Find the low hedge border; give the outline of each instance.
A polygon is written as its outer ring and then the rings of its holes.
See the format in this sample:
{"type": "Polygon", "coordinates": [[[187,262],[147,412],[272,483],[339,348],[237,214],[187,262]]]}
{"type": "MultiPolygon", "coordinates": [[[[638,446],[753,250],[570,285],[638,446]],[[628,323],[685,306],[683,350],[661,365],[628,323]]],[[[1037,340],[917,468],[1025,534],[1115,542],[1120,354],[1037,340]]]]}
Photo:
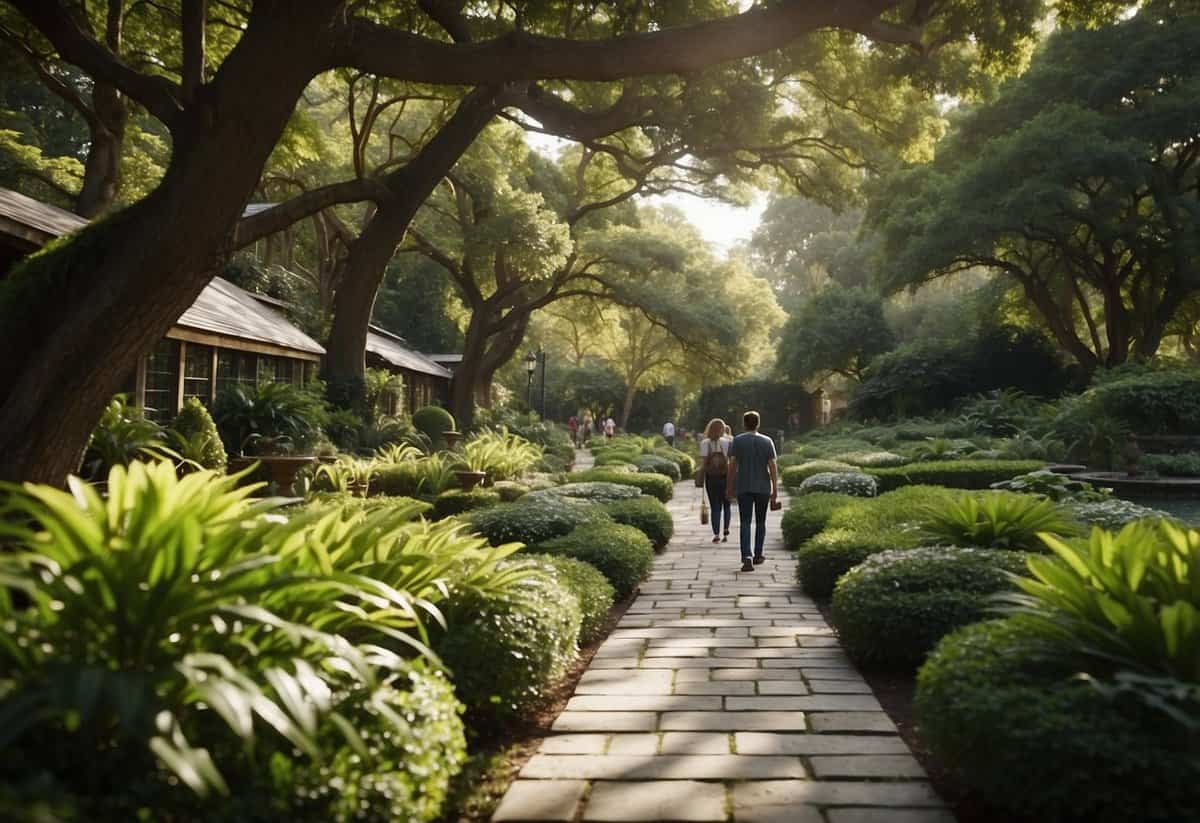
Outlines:
{"type": "Polygon", "coordinates": [[[604,482],[628,485],[639,489],[642,493],[651,495],[665,503],[672,499],[675,485],[668,476],[654,473],[638,473],[607,470],[600,468],[595,468],[584,471],[568,474],[568,482],[604,482]]]}
{"type": "Polygon", "coordinates": [[[664,504],[655,498],[648,495],[641,495],[635,498],[604,504],[603,509],[615,522],[635,527],[644,533],[650,540],[656,550],[663,549],[673,536],[674,519],[664,504]]]}
{"type": "Polygon", "coordinates": [[[602,572],[613,586],[619,599],[624,599],[632,594],[649,573],[654,554],[650,540],[639,530],[631,526],[609,522],[583,525],[564,536],[549,540],[534,547],[535,552],[572,557],[590,564],[602,572]]]}
{"type": "Polygon", "coordinates": [[[609,612],[615,601],[616,591],[601,572],[589,563],[563,555],[541,554],[532,553],[520,555],[552,568],[561,583],[574,594],[579,602],[582,617],[579,632],[579,644],[586,644],[597,638],[604,628],[609,612]]]}
{"type": "Polygon", "coordinates": [[[781,527],[786,547],[791,550],[796,550],[805,542],[824,530],[837,510],[854,502],[857,498],[843,494],[818,492],[799,497],[793,497],[781,520],[781,527]]]}
{"type": "Polygon", "coordinates": [[[1008,460],[955,460],[912,463],[904,466],[883,468],[868,468],[863,470],[877,479],[880,493],[915,484],[927,484],[959,489],[978,490],[988,489],[994,483],[1000,482],[1044,468],[1046,464],[1042,461],[1008,460]]]}

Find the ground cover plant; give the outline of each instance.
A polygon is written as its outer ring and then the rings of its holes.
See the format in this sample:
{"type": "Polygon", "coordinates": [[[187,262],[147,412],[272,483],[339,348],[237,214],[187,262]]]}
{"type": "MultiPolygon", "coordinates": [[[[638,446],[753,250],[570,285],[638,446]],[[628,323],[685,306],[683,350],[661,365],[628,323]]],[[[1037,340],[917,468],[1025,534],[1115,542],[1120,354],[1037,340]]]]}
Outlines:
{"type": "Polygon", "coordinates": [[[994,483],[1001,482],[1043,468],[1045,464],[1041,461],[1003,460],[954,460],[913,463],[898,467],[866,469],[877,481],[881,492],[912,484],[938,485],[952,488],[971,489],[987,489],[994,483]]]}
{"type": "Polygon", "coordinates": [[[960,546],[1031,551],[1041,549],[1040,534],[1071,535],[1081,531],[1067,510],[1054,501],[1029,495],[998,491],[960,493],[950,499],[922,508],[919,519],[921,535],[926,542],[960,546]]]}
{"type": "Polygon", "coordinates": [[[854,471],[847,472],[821,472],[810,476],[802,481],[796,492],[800,496],[816,493],[825,493],[842,494],[858,497],[876,497],[878,486],[877,481],[869,475],[854,471]]]}
{"type": "Polygon", "coordinates": [[[463,516],[471,531],[484,535],[494,546],[516,542],[531,546],[568,533],[581,525],[610,521],[602,509],[588,502],[556,495],[542,496],[535,493],[526,495],[514,502],[469,512],[463,516]]]}
{"type": "Polygon", "coordinates": [[[854,472],[856,468],[848,463],[836,460],[806,460],[801,463],[783,468],[781,474],[781,482],[788,487],[799,487],[804,480],[816,474],[832,472],[837,473],[854,472]]]}

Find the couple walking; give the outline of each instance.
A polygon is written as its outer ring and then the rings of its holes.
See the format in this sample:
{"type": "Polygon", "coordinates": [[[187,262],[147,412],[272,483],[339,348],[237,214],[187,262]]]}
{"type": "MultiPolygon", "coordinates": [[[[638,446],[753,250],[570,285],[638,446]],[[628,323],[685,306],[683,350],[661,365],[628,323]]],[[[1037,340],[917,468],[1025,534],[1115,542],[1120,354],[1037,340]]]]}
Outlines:
{"type": "Polygon", "coordinates": [[[752,410],[743,415],[744,432],[732,438],[730,429],[719,417],[709,421],[700,448],[704,483],[712,511],[713,543],[727,541],[731,519],[730,501],[737,499],[739,513],[742,571],[748,572],[764,560],[765,529],[768,507],[777,508],[778,475],[774,443],[770,438],[759,433],[760,415],[752,410]],[[751,554],[751,518],[754,522],[754,548],[751,554]],[[722,535],[721,528],[723,511],[725,528],[722,535]]]}

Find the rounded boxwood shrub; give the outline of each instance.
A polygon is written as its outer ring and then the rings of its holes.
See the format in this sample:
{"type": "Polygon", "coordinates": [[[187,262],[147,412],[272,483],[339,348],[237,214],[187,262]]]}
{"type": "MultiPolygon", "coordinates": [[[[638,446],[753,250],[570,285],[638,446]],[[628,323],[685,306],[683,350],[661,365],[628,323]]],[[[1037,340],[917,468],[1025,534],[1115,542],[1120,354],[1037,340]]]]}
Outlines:
{"type": "Polygon", "coordinates": [[[540,704],[546,688],[564,674],[575,657],[582,618],[578,600],[556,577],[543,570],[535,570],[506,593],[488,596],[472,590],[454,598],[445,610],[448,627],[435,648],[451,672],[457,695],[477,724],[495,727],[540,704]]]}
{"type": "MultiPolygon", "coordinates": [[[[200,464],[201,468],[224,472],[227,464],[227,454],[214,421],[207,409],[199,399],[192,397],[186,400],[181,410],[171,423],[170,430],[177,433],[184,441],[197,447],[196,453],[187,455],[200,464]]],[[[179,448],[180,443],[171,443],[172,447],[179,448]]]]}
{"type": "Polygon", "coordinates": [[[825,529],[831,518],[837,510],[856,501],[851,495],[821,492],[817,492],[792,499],[782,518],[781,526],[786,547],[793,550],[825,529]]]}
{"type": "Polygon", "coordinates": [[[641,496],[640,491],[634,486],[609,482],[590,481],[568,483],[532,493],[531,499],[537,499],[548,496],[563,497],[594,502],[610,502],[619,500],[632,499],[641,496]]]}
{"type": "Polygon", "coordinates": [[[941,638],[961,626],[982,620],[993,593],[1016,589],[1006,573],[1019,574],[1025,571],[1025,554],[1010,551],[947,547],[927,547],[874,554],[840,577],[832,594],[832,621],[848,654],[857,662],[870,667],[914,669],[941,638]]]}
{"type": "Polygon", "coordinates": [[[674,488],[674,484],[668,476],[651,473],[638,473],[624,472],[601,468],[569,474],[567,479],[571,482],[594,481],[616,483],[632,486],[638,489],[643,493],[652,495],[664,503],[672,499],[674,488]]]}
{"type": "Polygon", "coordinates": [[[647,495],[640,495],[634,498],[621,500],[605,504],[603,509],[615,522],[635,527],[646,535],[656,549],[660,549],[666,545],[673,535],[674,524],[672,516],[664,504],[655,498],[647,495]]]}
{"type": "Polygon", "coordinates": [[[639,472],[646,473],[656,473],[668,476],[677,483],[681,476],[678,463],[672,459],[654,454],[640,456],[636,462],[639,472]]]}
{"type": "Polygon", "coordinates": [[[562,584],[576,596],[581,610],[581,623],[578,642],[585,644],[597,638],[603,629],[616,597],[615,590],[602,573],[589,563],[563,555],[541,554],[521,555],[550,567],[562,584]]]}
{"type": "Polygon", "coordinates": [[[696,462],[691,455],[676,448],[665,446],[654,449],[654,454],[669,458],[675,462],[677,466],[681,477],[690,477],[695,473],[697,466],[696,462]]]}
{"type": "Polygon", "coordinates": [[[454,417],[446,409],[436,406],[425,406],[414,412],[411,419],[413,427],[427,436],[436,443],[444,440],[443,432],[455,430],[456,424],[454,417]]]}
{"type": "MultiPolygon", "coordinates": [[[[403,820],[418,823],[435,820],[442,814],[450,781],[466,760],[466,742],[460,713],[462,709],[445,674],[417,660],[406,665],[392,686],[384,686],[370,702],[355,694],[334,709],[349,721],[373,756],[366,760],[346,741],[343,732],[331,722],[323,723],[318,738],[324,761],[317,764],[307,759],[292,761],[292,781],[286,786],[304,798],[300,807],[317,818],[331,820],[403,820]]],[[[276,779],[282,771],[276,763],[276,779]]]]}
{"type": "Polygon", "coordinates": [[[797,554],[797,578],[802,588],[811,596],[822,599],[829,598],[839,578],[870,556],[889,550],[914,548],[918,541],[914,531],[894,528],[862,529],[828,528],[798,548],[797,554]]]}
{"type": "Polygon", "coordinates": [[[1140,701],[1111,701],[1086,682],[1032,646],[1021,627],[1010,619],[969,625],[944,638],[920,670],[915,705],[923,735],[941,762],[954,764],[966,783],[988,802],[1031,820],[1106,823],[1200,820],[1200,759],[1196,755],[1196,739],[1163,714],[1146,709],[1140,701]]]}
{"type": "Polygon", "coordinates": [[[594,453],[594,465],[599,466],[622,463],[636,464],[641,456],[641,452],[628,449],[611,448],[598,453],[594,453]]]}
{"type": "Polygon", "coordinates": [[[469,491],[458,489],[452,489],[442,493],[434,500],[433,509],[434,516],[440,519],[473,510],[487,508],[501,503],[500,495],[494,491],[486,489],[473,489],[469,491]]]}
{"type": "Polygon", "coordinates": [[[602,572],[613,586],[619,598],[623,599],[632,594],[649,573],[653,560],[653,548],[648,537],[634,527],[610,522],[584,525],[563,536],[536,545],[535,550],[543,553],[568,556],[589,563],[602,572]]]}
{"type": "Polygon", "coordinates": [[[568,468],[568,461],[560,456],[554,454],[544,453],[535,466],[536,471],[552,474],[558,474],[566,472],[568,468]]]}
{"type": "Polygon", "coordinates": [[[892,467],[904,465],[910,462],[909,458],[892,452],[884,451],[868,451],[837,455],[836,460],[858,467],[892,467]]]}
{"type": "Polygon", "coordinates": [[[609,520],[606,514],[598,507],[586,502],[558,496],[544,496],[529,494],[515,502],[469,512],[463,515],[471,530],[486,537],[493,546],[515,542],[533,545],[549,539],[567,534],[579,526],[609,520]]]}
{"type": "Polygon", "coordinates": [[[781,478],[784,485],[788,487],[799,487],[804,480],[816,474],[827,472],[855,472],[855,467],[847,463],[831,460],[806,460],[798,465],[789,466],[783,469],[781,478]]]}
{"type": "Polygon", "coordinates": [[[843,494],[858,497],[875,497],[877,493],[877,485],[875,479],[869,475],[856,472],[822,472],[813,475],[804,480],[798,488],[798,495],[804,495],[819,492],[843,494]]]}

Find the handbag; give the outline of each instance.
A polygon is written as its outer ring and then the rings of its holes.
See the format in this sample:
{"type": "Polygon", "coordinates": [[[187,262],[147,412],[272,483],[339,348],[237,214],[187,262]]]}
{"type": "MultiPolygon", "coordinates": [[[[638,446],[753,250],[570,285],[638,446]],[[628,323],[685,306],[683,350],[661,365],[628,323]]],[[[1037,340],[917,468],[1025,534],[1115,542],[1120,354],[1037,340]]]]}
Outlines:
{"type": "Polygon", "coordinates": [[[702,500],[700,512],[700,521],[702,525],[707,525],[709,522],[709,511],[707,501],[702,500]]]}

